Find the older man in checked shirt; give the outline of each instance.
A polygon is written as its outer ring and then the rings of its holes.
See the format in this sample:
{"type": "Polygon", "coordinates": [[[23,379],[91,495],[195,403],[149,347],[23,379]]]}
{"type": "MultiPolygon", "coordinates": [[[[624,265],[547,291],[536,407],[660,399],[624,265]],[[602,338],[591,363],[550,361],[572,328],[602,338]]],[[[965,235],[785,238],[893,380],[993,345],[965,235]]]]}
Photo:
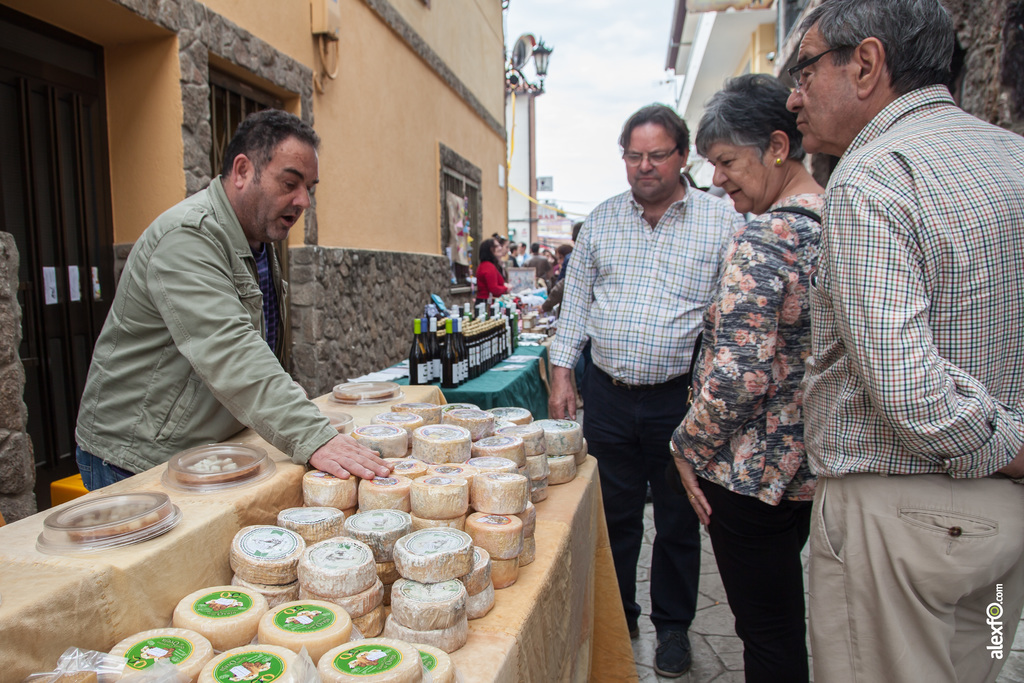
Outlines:
{"type": "Polygon", "coordinates": [[[619,140],[631,190],[605,201],[590,214],[579,234],[567,274],[559,330],[551,349],[553,376],[549,406],[552,417],[575,416],[575,397],[569,377],[588,338],[592,341],[593,364],[588,369],[583,388],[586,413],[584,432],[590,453],[598,459],[612,553],[631,637],[637,635],[640,609],[635,600],[635,579],[643,532],[643,512],[648,484],[651,488],[657,532],[650,566],[652,620],[659,637],[654,669],[663,676],[678,677],[690,667],[691,657],[687,632],[695,612],[700,562],[700,543],[697,518],[684,497],[669,488],[664,475],[672,460],[669,449],[670,435],[686,414],[691,365],[705,309],[713,294],[725,250],[743,219],[724,201],[690,187],[679,177],[690,147],[686,124],[668,107],[653,104],[636,112],[626,123],[619,140]]]}

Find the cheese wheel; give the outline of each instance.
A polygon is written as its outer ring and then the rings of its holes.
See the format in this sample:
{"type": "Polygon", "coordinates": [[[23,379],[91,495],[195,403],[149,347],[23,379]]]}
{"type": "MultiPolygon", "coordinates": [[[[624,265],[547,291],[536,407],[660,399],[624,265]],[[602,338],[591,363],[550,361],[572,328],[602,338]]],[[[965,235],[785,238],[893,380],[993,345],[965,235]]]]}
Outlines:
{"type": "Polygon", "coordinates": [[[394,560],[401,577],[425,583],[434,583],[457,578],[471,572],[473,565],[473,546],[471,537],[465,532],[449,528],[434,528],[413,532],[399,539],[395,545],[394,560]]]}
{"type": "Polygon", "coordinates": [[[484,589],[480,592],[474,595],[469,596],[467,600],[466,613],[469,620],[482,618],[493,608],[495,599],[493,584],[489,581],[484,589]]]}
{"type": "Polygon", "coordinates": [[[409,493],[412,480],[399,474],[386,477],[375,477],[371,479],[365,479],[360,482],[358,495],[360,512],[377,509],[385,509],[400,510],[406,512],[410,511],[409,493]]]}
{"type": "Polygon", "coordinates": [[[534,561],[536,556],[536,539],[535,535],[532,535],[524,537],[523,550],[519,557],[519,567],[526,566],[534,561]]]}
{"type": "Polygon", "coordinates": [[[304,505],[310,507],[331,507],[343,510],[357,505],[357,490],[358,478],[354,477],[342,479],[320,470],[311,470],[303,476],[302,484],[304,505]]]}
{"type": "Polygon", "coordinates": [[[545,432],[543,428],[535,423],[530,423],[525,425],[519,425],[501,428],[496,431],[496,435],[503,436],[515,436],[522,439],[527,456],[533,456],[545,454],[546,448],[545,432]]]}
{"type": "Polygon", "coordinates": [[[459,426],[467,429],[470,433],[473,441],[477,441],[486,437],[493,436],[495,416],[483,410],[473,409],[456,409],[447,411],[442,414],[442,424],[459,426]]]}
{"type": "Polygon", "coordinates": [[[457,477],[466,479],[468,482],[477,473],[476,469],[463,463],[444,463],[440,464],[427,464],[427,475],[432,476],[457,477]]]}
{"type": "Polygon", "coordinates": [[[282,604],[266,613],[260,620],[257,637],[260,644],[277,645],[296,652],[305,647],[312,661],[317,661],[330,649],[348,641],[352,631],[352,624],[350,616],[336,605],[328,602],[313,600],[300,600],[282,604]]]}
{"type": "Polygon", "coordinates": [[[466,523],[466,532],[472,537],[474,545],[487,551],[493,560],[508,560],[520,555],[523,548],[523,523],[519,518],[513,515],[501,515],[476,512],[468,516],[466,523]]]}
{"type": "Polygon", "coordinates": [[[270,608],[274,607],[282,603],[292,601],[298,599],[299,586],[298,581],[280,586],[267,585],[248,582],[234,574],[231,582],[233,586],[239,586],[253,590],[261,594],[267,601],[270,608]]]}
{"type": "Polygon", "coordinates": [[[574,455],[574,459],[575,463],[578,467],[584,463],[588,454],[587,442],[585,438],[583,440],[583,448],[578,452],[574,455]]]}
{"type": "Polygon", "coordinates": [[[496,435],[476,441],[472,447],[472,459],[488,457],[496,457],[510,460],[518,467],[526,464],[526,457],[525,444],[521,438],[509,435],[496,435]]]}
{"type": "Polygon", "coordinates": [[[214,586],[198,590],[182,598],[175,608],[172,617],[172,626],[197,632],[206,638],[215,650],[224,651],[249,643],[256,634],[260,618],[270,609],[266,600],[259,592],[239,586],[214,586]]]}
{"type": "Polygon", "coordinates": [[[412,531],[418,531],[422,529],[436,528],[443,527],[457,529],[461,531],[465,531],[465,523],[466,515],[464,514],[454,518],[448,519],[432,519],[422,518],[412,514],[412,531]]]}
{"type": "Polygon", "coordinates": [[[531,423],[540,426],[545,430],[546,453],[550,455],[560,455],[575,454],[583,448],[583,439],[582,426],[577,422],[565,419],[546,419],[531,423]]]}
{"type": "Polygon", "coordinates": [[[422,418],[425,424],[439,424],[441,416],[441,406],[436,404],[419,402],[394,404],[391,408],[393,412],[406,412],[415,414],[422,418]]]}
{"type": "Polygon", "coordinates": [[[376,451],[384,458],[404,458],[408,452],[409,446],[409,436],[407,431],[403,428],[385,424],[373,424],[358,427],[351,432],[352,437],[368,448],[376,451]]]}
{"type": "Polygon", "coordinates": [[[385,586],[388,586],[398,579],[401,578],[393,561],[389,561],[376,564],[376,572],[378,577],[385,586]]]}
{"type": "Polygon", "coordinates": [[[523,532],[524,538],[534,535],[536,524],[536,508],[532,502],[528,502],[526,508],[523,512],[516,514],[516,515],[523,523],[523,532]]]}
{"type": "Polygon", "coordinates": [[[494,429],[497,434],[497,430],[505,427],[516,426],[515,423],[505,419],[499,418],[495,418],[494,429]]]}
{"type": "Polygon", "coordinates": [[[466,644],[468,637],[468,624],[464,609],[461,617],[455,624],[447,628],[435,630],[417,630],[408,628],[396,620],[394,614],[387,616],[384,628],[384,637],[403,640],[411,643],[432,645],[448,653],[456,651],[466,644]]]}
{"type": "Polygon", "coordinates": [[[514,584],[518,577],[519,561],[518,557],[504,560],[496,560],[492,559],[492,571],[491,575],[493,585],[496,590],[505,588],[514,584]]]}
{"type": "Polygon", "coordinates": [[[428,425],[414,430],[411,453],[412,457],[427,463],[463,463],[471,457],[472,436],[469,430],[456,425],[446,424],[428,425]]]}
{"type": "Polygon", "coordinates": [[[333,507],[297,507],[283,510],[278,513],[277,522],[278,526],[291,530],[299,534],[307,545],[345,534],[343,525],[345,517],[341,510],[333,507]]]}
{"type": "Polygon", "coordinates": [[[300,588],[322,596],[334,597],[355,595],[372,587],[377,580],[376,566],[372,552],[367,545],[355,539],[343,538],[334,538],[310,546],[303,555],[298,567],[298,573],[300,588]]]}
{"type": "Polygon", "coordinates": [[[464,515],[467,511],[469,503],[469,482],[465,479],[440,476],[427,476],[413,481],[410,491],[411,512],[420,518],[449,520],[464,515]]]}
{"type": "Polygon", "coordinates": [[[410,479],[415,479],[424,476],[427,471],[427,463],[411,458],[404,458],[400,459],[390,459],[386,460],[387,464],[392,467],[392,474],[397,475],[404,476],[410,479]]]}
{"type": "Polygon", "coordinates": [[[221,683],[225,681],[259,681],[259,683],[303,683],[297,676],[293,666],[298,658],[296,653],[286,648],[274,645],[260,644],[243,646],[228,650],[208,661],[200,673],[198,683],[221,683]]]}
{"type": "Polygon", "coordinates": [[[420,416],[410,412],[386,412],[374,416],[371,420],[371,424],[391,425],[405,429],[408,437],[407,448],[411,446],[411,437],[412,429],[426,425],[425,420],[420,416]]]}
{"type": "Polygon", "coordinates": [[[431,683],[456,683],[456,668],[449,655],[440,649],[426,644],[418,643],[414,645],[419,652],[423,666],[430,675],[431,683]]]}
{"type": "Polygon", "coordinates": [[[441,411],[442,415],[447,412],[453,410],[467,409],[476,410],[480,409],[478,405],[467,403],[449,403],[441,406],[441,411]]]}
{"type": "Polygon", "coordinates": [[[302,537],[293,531],[270,525],[254,525],[241,528],[233,538],[229,554],[229,562],[232,569],[240,578],[253,583],[272,585],[283,585],[295,582],[297,565],[306,547],[302,537]]]}
{"type": "Polygon", "coordinates": [[[383,605],[383,603],[363,616],[353,618],[353,624],[359,631],[363,638],[371,638],[379,636],[383,630],[386,613],[383,605]]]}
{"type": "Polygon", "coordinates": [[[524,511],[529,500],[530,480],[520,474],[504,473],[489,473],[474,476],[471,486],[471,503],[474,509],[480,512],[503,515],[508,514],[517,514],[524,511]]]}
{"type": "Polygon", "coordinates": [[[547,455],[540,455],[538,456],[527,456],[527,468],[531,482],[532,481],[543,479],[549,476],[550,467],[547,455]]]}
{"type": "Polygon", "coordinates": [[[548,495],[548,482],[546,476],[545,478],[532,482],[531,485],[530,500],[535,504],[547,499],[548,495]]]}
{"type": "Polygon", "coordinates": [[[317,671],[324,683],[419,683],[422,678],[422,661],[416,648],[410,643],[382,638],[370,638],[351,642],[328,651],[318,662],[317,671]]]}
{"type": "Polygon", "coordinates": [[[378,577],[371,587],[358,593],[350,595],[321,595],[300,587],[299,600],[320,600],[334,604],[344,609],[349,616],[354,619],[365,615],[383,603],[384,586],[378,577]]]}
{"type": "Polygon", "coordinates": [[[554,455],[547,456],[549,468],[548,485],[558,485],[567,483],[573,480],[576,475],[575,455],[554,455]]]}
{"type": "Polygon", "coordinates": [[[478,469],[478,474],[498,472],[505,472],[518,474],[518,467],[515,462],[507,458],[501,457],[492,457],[488,456],[484,457],[471,458],[466,464],[478,469]]]}
{"type": "Polygon", "coordinates": [[[193,630],[174,628],[164,628],[140,632],[122,640],[112,648],[109,655],[125,658],[125,663],[122,678],[142,670],[148,669],[159,661],[170,664],[192,681],[196,679],[204,666],[214,655],[213,647],[208,639],[193,630]]]}
{"type": "Polygon", "coordinates": [[[371,509],[356,514],[346,519],[344,525],[346,535],[358,540],[367,545],[373,553],[375,563],[392,562],[392,554],[394,545],[397,540],[411,531],[412,520],[409,514],[400,510],[386,509],[371,509]]]}
{"type": "Polygon", "coordinates": [[[452,580],[435,583],[422,583],[400,578],[392,587],[391,600],[391,615],[402,625],[414,630],[435,630],[451,627],[460,619],[465,617],[465,606],[468,595],[463,584],[457,580],[452,580]]]}
{"type": "Polygon", "coordinates": [[[459,579],[465,585],[468,595],[472,596],[482,591],[491,584],[491,558],[485,549],[474,546],[474,565],[472,571],[463,576],[459,579]]]}
{"type": "Polygon", "coordinates": [[[518,425],[524,425],[533,422],[533,417],[530,411],[521,407],[498,407],[486,409],[490,412],[497,418],[506,420],[518,425]]]}

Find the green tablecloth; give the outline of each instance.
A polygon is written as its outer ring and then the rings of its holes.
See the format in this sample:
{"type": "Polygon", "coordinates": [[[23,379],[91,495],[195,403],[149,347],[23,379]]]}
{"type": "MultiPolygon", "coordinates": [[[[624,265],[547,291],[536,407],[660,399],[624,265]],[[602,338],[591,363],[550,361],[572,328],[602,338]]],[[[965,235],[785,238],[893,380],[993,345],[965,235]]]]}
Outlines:
{"type": "MultiPolygon", "coordinates": [[[[540,365],[547,363],[547,346],[519,346],[514,355],[530,355],[539,357],[539,361],[532,361],[515,370],[509,371],[501,371],[497,369],[510,364],[504,362],[479,377],[468,381],[454,389],[441,389],[448,403],[472,403],[483,409],[498,407],[520,407],[529,409],[535,419],[546,419],[548,415],[548,392],[546,384],[542,378],[540,365]]],[[[408,385],[408,377],[396,381],[404,385],[408,385]]]]}

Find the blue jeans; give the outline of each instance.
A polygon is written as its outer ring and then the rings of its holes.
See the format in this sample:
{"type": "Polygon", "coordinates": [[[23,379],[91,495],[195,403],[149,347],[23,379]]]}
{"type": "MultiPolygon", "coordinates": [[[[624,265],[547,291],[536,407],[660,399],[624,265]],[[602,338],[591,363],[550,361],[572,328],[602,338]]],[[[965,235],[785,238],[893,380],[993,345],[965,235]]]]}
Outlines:
{"type": "Polygon", "coordinates": [[[76,446],[76,461],[81,474],[85,488],[91,491],[110,485],[134,475],[134,473],[113,465],[76,446]]]}

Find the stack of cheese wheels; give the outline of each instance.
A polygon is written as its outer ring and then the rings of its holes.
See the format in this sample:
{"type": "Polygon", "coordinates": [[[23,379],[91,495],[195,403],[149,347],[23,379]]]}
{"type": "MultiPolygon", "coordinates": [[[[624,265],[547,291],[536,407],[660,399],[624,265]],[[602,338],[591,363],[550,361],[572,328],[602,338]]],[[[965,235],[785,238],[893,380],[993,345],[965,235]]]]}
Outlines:
{"type": "Polygon", "coordinates": [[[234,575],[231,582],[232,586],[238,586],[259,592],[267,600],[269,607],[274,607],[282,603],[292,601],[298,599],[299,591],[299,585],[297,580],[291,583],[280,586],[252,583],[244,580],[234,575]]]}
{"type": "Polygon", "coordinates": [[[463,584],[455,579],[434,583],[423,583],[406,579],[401,579],[395,583],[391,598],[391,613],[387,618],[384,630],[384,637],[431,645],[447,652],[455,651],[464,645],[468,637],[468,624],[466,612],[467,593],[463,584]]]}
{"type": "Polygon", "coordinates": [[[198,679],[198,683],[221,683],[225,681],[263,681],[279,683],[304,683],[297,677],[295,664],[299,656],[296,652],[280,646],[264,644],[242,646],[228,650],[210,660],[203,668],[198,679]]]}
{"type": "Polygon", "coordinates": [[[442,424],[459,426],[468,430],[473,441],[477,441],[483,438],[493,435],[495,416],[489,412],[477,409],[456,409],[443,412],[442,417],[442,424]]]}
{"type": "Polygon", "coordinates": [[[531,501],[522,513],[515,515],[523,522],[523,551],[519,558],[519,567],[525,566],[533,562],[536,556],[536,544],[535,540],[536,518],[536,509],[531,501]]]}
{"type": "Polygon", "coordinates": [[[385,638],[367,638],[342,645],[330,650],[321,657],[317,665],[317,670],[323,683],[353,683],[361,681],[367,683],[421,683],[423,664],[416,646],[403,641],[385,638]]]}
{"type": "Polygon", "coordinates": [[[376,509],[391,509],[410,512],[410,491],[412,480],[404,476],[391,474],[391,476],[360,480],[358,491],[359,510],[364,511],[376,509]]]}
{"type": "Polygon", "coordinates": [[[182,598],[173,611],[172,626],[178,629],[186,629],[200,634],[208,641],[214,650],[225,651],[248,644],[256,635],[260,619],[269,609],[266,599],[257,591],[238,586],[214,586],[201,589],[182,598]]]}
{"type": "Polygon", "coordinates": [[[334,603],[316,600],[300,600],[282,604],[264,614],[259,623],[257,636],[259,643],[285,647],[295,652],[304,647],[313,661],[317,661],[330,649],[349,641],[352,630],[352,621],[347,612],[334,603]]]}
{"type": "Polygon", "coordinates": [[[472,435],[468,429],[455,425],[443,424],[420,427],[413,431],[411,454],[413,458],[428,463],[462,463],[471,458],[472,435]]]}
{"type": "Polygon", "coordinates": [[[375,570],[378,578],[383,586],[383,604],[389,604],[391,586],[399,577],[393,561],[393,551],[395,543],[398,539],[412,531],[412,518],[408,513],[396,510],[378,509],[359,513],[345,520],[345,531],[347,535],[364,543],[372,552],[376,566],[375,570]]]}
{"type": "Polygon", "coordinates": [[[521,438],[516,436],[500,434],[482,439],[474,443],[471,450],[472,456],[471,460],[484,457],[498,457],[507,459],[513,462],[517,468],[526,466],[526,453],[525,444],[521,438]]]}
{"type": "Polygon", "coordinates": [[[412,531],[433,527],[449,527],[464,530],[465,517],[469,504],[469,482],[466,478],[439,476],[423,476],[413,481],[410,494],[412,518],[412,531]]]}
{"type": "Polygon", "coordinates": [[[585,461],[588,454],[588,445],[585,437],[582,442],[582,449],[574,454],[574,460],[577,468],[582,465],[585,461]]]}
{"type": "Polygon", "coordinates": [[[424,669],[430,674],[431,683],[456,683],[457,679],[455,666],[448,654],[441,649],[425,644],[418,644],[414,644],[419,652],[424,669]]]}
{"type": "Polygon", "coordinates": [[[466,589],[468,597],[466,606],[467,618],[471,620],[481,618],[491,610],[494,604],[494,586],[491,579],[491,559],[487,551],[474,545],[474,563],[472,571],[460,578],[466,589]]]}
{"type": "Polygon", "coordinates": [[[525,454],[528,457],[546,454],[546,447],[545,432],[542,426],[537,425],[537,423],[530,423],[528,424],[503,427],[495,431],[497,436],[514,436],[523,440],[524,444],[525,454]]]}
{"type": "Polygon", "coordinates": [[[283,510],[278,513],[277,526],[291,530],[299,534],[307,545],[331,538],[342,534],[344,521],[346,516],[340,509],[329,507],[297,507],[283,510]]]}
{"type": "MultiPolygon", "coordinates": [[[[304,539],[294,531],[276,526],[257,525],[242,528],[234,537],[229,554],[230,566],[235,573],[232,581],[237,587],[258,591],[268,604],[272,600],[276,603],[298,598],[297,565],[306,547],[304,539]]],[[[217,650],[227,649],[214,645],[217,650]]]]}
{"type": "Polygon", "coordinates": [[[495,589],[506,588],[518,579],[519,557],[523,549],[523,521],[515,516],[526,511],[530,498],[530,480],[523,475],[505,472],[491,472],[475,475],[471,485],[471,505],[477,512],[467,518],[466,529],[476,545],[487,551],[491,558],[491,578],[495,589]]]}
{"type": "Polygon", "coordinates": [[[429,464],[412,458],[401,458],[399,459],[388,459],[387,464],[392,467],[392,474],[406,477],[410,479],[415,479],[425,475],[429,464]]]}
{"type": "Polygon", "coordinates": [[[584,443],[581,425],[575,421],[562,419],[551,419],[534,422],[545,430],[546,452],[550,473],[548,479],[548,485],[564,484],[575,478],[577,454],[584,449],[584,443]]]}
{"type": "Polygon", "coordinates": [[[410,412],[386,412],[374,416],[371,420],[371,424],[376,425],[390,425],[402,428],[406,430],[408,437],[407,449],[411,444],[411,434],[414,429],[425,425],[426,421],[417,414],[410,412]]]}
{"type": "Polygon", "coordinates": [[[199,675],[203,667],[214,655],[213,647],[208,639],[193,630],[174,628],[165,628],[140,632],[121,641],[109,652],[112,656],[125,658],[124,676],[151,667],[158,661],[171,664],[190,681],[194,681],[199,675]]]}
{"type": "Polygon", "coordinates": [[[357,492],[358,478],[354,477],[342,479],[318,470],[312,470],[305,473],[302,480],[303,504],[309,507],[330,507],[342,510],[346,517],[355,513],[358,503],[357,492]]]}
{"type": "Polygon", "coordinates": [[[409,433],[403,428],[388,424],[372,424],[365,426],[361,426],[354,429],[351,436],[369,449],[377,451],[384,458],[404,458],[409,451],[409,433]]]}
{"type": "Polygon", "coordinates": [[[354,626],[365,636],[376,636],[382,631],[384,618],[383,599],[383,585],[377,576],[376,565],[373,553],[367,545],[355,539],[339,537],[315,544],[306,550],[301,559],[298,569],[300,592],[299,600],[318,600],[333,603],[342,607],[352,618],[354,626]]]}
{"type": "Polygon", "coordinates": [[[531,423],[533,419],[531,412],[525,408],[517,407],[499,407],[497,408],[489,408],[488,412],[492,413],[497,419],[505,420],[517,425],[523,425],[531,423]]]}
{"type": "Polygon", "coordinates": [[[441,406],[436,404],[419,402],[394,404],[391,408],[393,412],[406,412],[415,414],[422,418],[425,424],[439,424],[441,417],[441,406]]]}
{"type": "Polygon", "coordinates": [[[531,500],[535,503],[547,498],[548,477],[550,472],[549,461],[546,455],[542,454],[540,455],[527,457],[527,470],[531,485],[531,500]]]}

